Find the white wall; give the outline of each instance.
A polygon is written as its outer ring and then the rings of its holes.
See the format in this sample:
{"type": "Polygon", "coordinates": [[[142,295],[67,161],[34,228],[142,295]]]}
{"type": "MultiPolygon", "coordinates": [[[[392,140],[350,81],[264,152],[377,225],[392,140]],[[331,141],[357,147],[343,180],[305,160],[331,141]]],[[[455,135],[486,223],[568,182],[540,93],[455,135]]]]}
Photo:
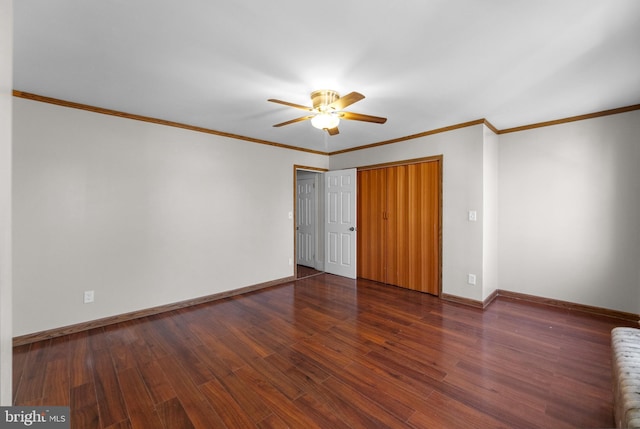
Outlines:
{"type": "Polygon", "coordinates": [[[479,301],[483,300],[483,187],[484,125],[476,125],[444,133],[435,134],[419,138],[373,148],[339,154],[331,157],[331,169],[335,169],[364,166],[438,155],[443,155],[443,210],[442,231],[443,243],[442,280],[444,293],[479,301]],[[474,286],[467,284],[467,273],[476,274],[478,283],[474,286]],[[468,210],[477,210],[478,222],[468,222],[468,210]]]}
{"type": "Polygon", "coordinates": [[[294,164],[327,168],[328,157],[57,106],[14,97],[14,335],[21,335],[272,281],[293,275],[293,221],[287,218],[294,205],[293,185],[294,164]],[[84,290],[95,290],[95,304],[82,304],[84,290]]]}
{"type": "Polygon", "coordinates": [[[337,155],[331,158],[331,169],[361,166],[443,154],[443,292],[479,301],[485,300],[496,288],[632,313],[640,313],[640,168],[640,111],[621,114],[497,136],[487,128],[480,125],[374,148],[337,155]],[[478,285],[474,287],[466,284],[466,273],[478,274],[478,285]],[[478,210],[478,222],[467,222],[467,210],[478,210]]]}
{"type": "Polygon", "coordinates": [[[11,205],[12,133],[12,93],[13,5],[12,0],[0,0],[0,406],[8,406],[12,404],[12,302],[11,221],[11,205]]]}
{"type": "Polygon", "coordinates": [[[497,288],[635,313],[640,312],[640,222],[639,155],[640,111],[496,136],[482,124],[389,145],[326,157],[14,98],[14,309],[14,335],[20,335],[239,288],[290,276],[294,271],[287,261],[293,257],[293,223],[286,215],[293,210],[293,164],[340,169],[443,154],[443,293],[481,301],[497,288]],[[95,289],[96,303],[82,305],[82,291],[95,289]],[[467,273],[477,274],[478,285],[467,285],[467,273]],[[478,211],[478,222],[468,222],[468,210],[478,211]]]}
{"type": "Polygon", "coordinates": [[[500,215],[499,248],[500,288],[518,292],[640,314],[640,110],[632,112],[500,135],[499,154],[499,211],[500,215]]]}

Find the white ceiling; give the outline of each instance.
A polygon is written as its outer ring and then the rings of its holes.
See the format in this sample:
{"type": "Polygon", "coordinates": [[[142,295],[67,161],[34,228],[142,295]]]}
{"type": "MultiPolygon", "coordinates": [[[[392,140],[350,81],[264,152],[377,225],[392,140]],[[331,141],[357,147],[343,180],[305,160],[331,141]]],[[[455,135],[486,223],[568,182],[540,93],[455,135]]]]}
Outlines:
{"type": "Polygon", "coordinates": [[[640,0],[406,0],[399,2],[376,0],[325,0],[321,2],[298,0],[231,0],[18,0],[14,2],[14,89],[21,91],[316,150],[329,152],[382,141],[482,118],[503,129],[640,103],[640,0]],[[342,120],[337,137],[313,128],[308,121],[274,129],[271,125],[304,115],[303,111],[267,102],[270,97],[310,106],[309,92],[326,88],[345,94],[356,90],[367,97],[346,110],[389,118],[385,125],[342,120]]]}

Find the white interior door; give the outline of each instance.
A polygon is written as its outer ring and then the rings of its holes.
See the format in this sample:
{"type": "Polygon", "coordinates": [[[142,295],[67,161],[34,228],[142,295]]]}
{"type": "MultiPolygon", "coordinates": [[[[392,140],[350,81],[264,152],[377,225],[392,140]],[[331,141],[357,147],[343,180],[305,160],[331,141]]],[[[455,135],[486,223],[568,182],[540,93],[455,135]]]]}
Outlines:
{"type": "Polygon", "coordinates": [[[325,194],[326,198],[325,205],[326,209],[325,224],[325,272],[355,279],[356,275],[356,175],[356,169],[330,171],[325,173],[325,194]]]}
{"type": "Polygon", "coordinates": [[[303,179],[297,179],[297,195],[296,232],[297,264],[315,268],[315,250],[316,246],[315,241],[315,178],[305,178],[303,179]]]}

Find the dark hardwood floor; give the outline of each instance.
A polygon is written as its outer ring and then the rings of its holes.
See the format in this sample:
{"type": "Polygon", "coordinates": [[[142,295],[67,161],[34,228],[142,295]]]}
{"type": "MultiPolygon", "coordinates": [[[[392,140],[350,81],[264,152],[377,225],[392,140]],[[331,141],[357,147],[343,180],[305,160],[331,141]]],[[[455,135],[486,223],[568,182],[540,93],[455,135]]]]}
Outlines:
{"type": "Polygon", "coordinates": [[[299,279],[317,275],[322,273],[322,271],[317,270],[313,268],[301,265],[297,265],[297,270],[296,278],[299,279]]]}
{"type": "Polygon", "coordinates": [[[72,427],[77,428],[475,428],[601,428],[613,426],[609,332],[615,326],[630,326],[628,322],[498,297],[485,311],[444,301],[428,295],[363,280],[351,280],[324,274],[271,288],[210,303],[18,347],[14,351],[14,392],[16,405],[70,405],[72,427]]]}

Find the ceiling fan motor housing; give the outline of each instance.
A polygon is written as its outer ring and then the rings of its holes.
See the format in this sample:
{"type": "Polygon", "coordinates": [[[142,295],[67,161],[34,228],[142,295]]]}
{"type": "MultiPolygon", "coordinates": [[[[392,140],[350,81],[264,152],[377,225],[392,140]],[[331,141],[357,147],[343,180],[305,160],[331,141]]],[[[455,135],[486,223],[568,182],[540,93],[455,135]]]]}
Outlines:
{"type": "Polygon", "coordinates": [[[323,107],[326,107],[340,98],[338,92],[331,90],[318,90],[311,93],[311,98],[314,109],[316,109],[319,111],[324,111],[323,107]]]}

